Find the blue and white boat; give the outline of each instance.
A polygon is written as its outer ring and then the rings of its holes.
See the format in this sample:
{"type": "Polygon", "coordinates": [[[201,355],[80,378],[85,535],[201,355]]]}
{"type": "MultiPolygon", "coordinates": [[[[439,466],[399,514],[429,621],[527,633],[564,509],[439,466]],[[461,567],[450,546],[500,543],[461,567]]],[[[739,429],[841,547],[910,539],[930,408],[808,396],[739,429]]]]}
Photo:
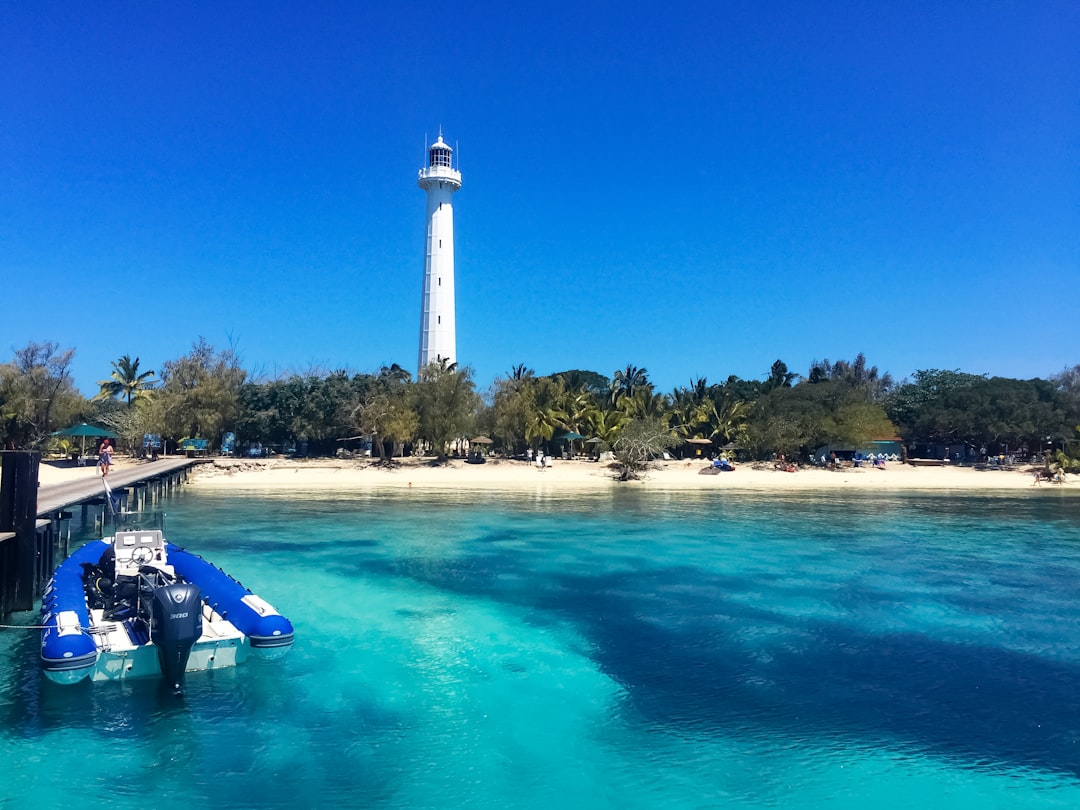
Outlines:
{"type": "Polygon", "coordinates": [[[145,516],[117,514],[115,536],[90,542],[73,553],[57,568],[45,591],[41,611],[41,665],[46,676],[55,683],[73,684],[85,679],[100,681],[159,675],[177,695],[184,691],[185,673],[230,667],[242,663],[250,652],[265,658],[280,658],[293,646],[294,627],[274,607],[203,558],[165,540],[163,514],[145,516]],[[138,518],[149,519],[149,529],[137,524],[138,518]]]}

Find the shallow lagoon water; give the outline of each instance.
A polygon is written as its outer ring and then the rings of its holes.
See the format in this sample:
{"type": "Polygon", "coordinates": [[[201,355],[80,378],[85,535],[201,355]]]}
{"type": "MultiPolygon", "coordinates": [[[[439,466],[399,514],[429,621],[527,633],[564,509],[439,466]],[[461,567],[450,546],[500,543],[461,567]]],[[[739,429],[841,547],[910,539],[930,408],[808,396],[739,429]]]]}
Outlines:
{"type": "MultiPolygon", "coordinates": [[[[569,497],[544,493],[361,493],[224,494],[186,490],[167,504],[169,536],[221,565],[278,607],[296,625],[297,643],[285,661],[189,675],[186,698],[174,699],[151,681],[57,687],[39,676],[36,632],[0,630],[0,808],[88,807],[663,808],[1074,808],[1080,806],[1080,502],[1066,493],[1013,497],[894,495],[664,493],[625,489],[569,497]]],[[[32,624],[36,614],[16,614],[13,621],[32,624]]]]}

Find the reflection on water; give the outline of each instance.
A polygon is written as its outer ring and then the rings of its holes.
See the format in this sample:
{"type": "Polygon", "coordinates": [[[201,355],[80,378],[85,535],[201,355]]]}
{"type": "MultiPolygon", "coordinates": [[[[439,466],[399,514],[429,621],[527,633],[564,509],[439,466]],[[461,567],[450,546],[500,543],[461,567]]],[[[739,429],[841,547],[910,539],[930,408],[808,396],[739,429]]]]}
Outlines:
{"type": "Polygon", "coordinates": [[[132,808],[154,790],[155,806],[276,807],[331,804],[378,807],[912,807],[1080,807],[1080,615],[1073,593],[1080,569],[1080,519],[1071,499],[793,494],[786,497],[620,490],[570,497],[552,492],[430,495],[417,492],[243,496],[185,492],[169,504],[169,534],[240,577],[294,620],[298,642],[283,663],[250,660],[238,669],[189,675],[187,697],[178,701],[151,681],[54,687],[36,672],[37,634],[6,630],[0,637],[0,760],[13,764],[0,807],[60,802],[77,783],[106,805],[132,808]]]}

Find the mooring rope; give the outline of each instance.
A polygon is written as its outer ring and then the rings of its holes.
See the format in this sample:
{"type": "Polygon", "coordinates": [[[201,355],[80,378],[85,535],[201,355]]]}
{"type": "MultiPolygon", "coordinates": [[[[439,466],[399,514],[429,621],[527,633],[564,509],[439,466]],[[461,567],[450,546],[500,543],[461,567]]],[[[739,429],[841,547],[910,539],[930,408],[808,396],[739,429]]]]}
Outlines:
{"type": "Polygon", "coordinates": [[[12,625],[0,624],[0,629],[14,629],[37,630],[48,629],[53,626],[31,625],[12,625]]]}

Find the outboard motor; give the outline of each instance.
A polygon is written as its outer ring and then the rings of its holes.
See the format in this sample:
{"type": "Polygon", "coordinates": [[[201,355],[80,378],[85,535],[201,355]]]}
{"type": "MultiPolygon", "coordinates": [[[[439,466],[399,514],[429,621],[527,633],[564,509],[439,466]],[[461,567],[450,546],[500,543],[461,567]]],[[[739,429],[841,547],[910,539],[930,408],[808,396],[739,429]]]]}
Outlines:
{"type": "Polygon", "coordinates": [[[152,601],[151,639],[157,647],[162,676],[176,695],[183,694],[186,667],[192,646],[202,634],[202,598],[200,590],[196,586],[186,583],[177,583],[155,589],[152,601]]]}

